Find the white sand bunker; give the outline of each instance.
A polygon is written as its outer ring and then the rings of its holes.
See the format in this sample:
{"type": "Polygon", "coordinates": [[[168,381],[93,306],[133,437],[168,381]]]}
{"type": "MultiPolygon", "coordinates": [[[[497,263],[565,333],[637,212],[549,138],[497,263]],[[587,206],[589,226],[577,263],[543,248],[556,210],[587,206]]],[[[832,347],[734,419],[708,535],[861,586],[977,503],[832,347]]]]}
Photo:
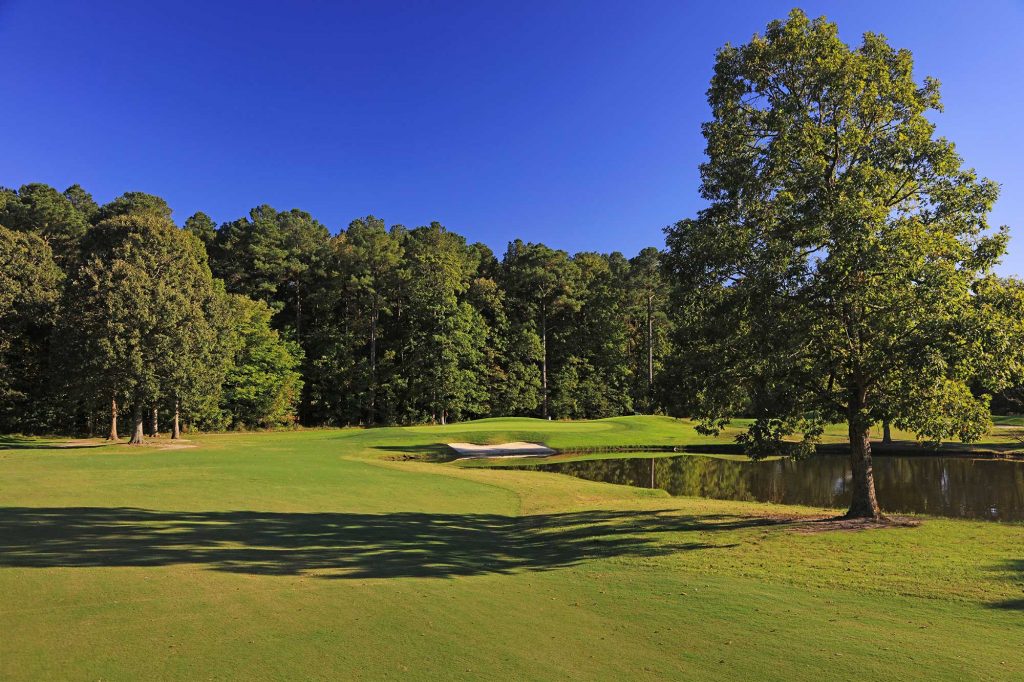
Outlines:
{"type": "Polygon", "coordinates": [[[513,442],[489,445],[481,445],[463,442],[447,443],[455,452],[467,458],[513,457],[532,456],[543,456],[555,454],[555,451],[540,444],[525,442],[513,442]]]}

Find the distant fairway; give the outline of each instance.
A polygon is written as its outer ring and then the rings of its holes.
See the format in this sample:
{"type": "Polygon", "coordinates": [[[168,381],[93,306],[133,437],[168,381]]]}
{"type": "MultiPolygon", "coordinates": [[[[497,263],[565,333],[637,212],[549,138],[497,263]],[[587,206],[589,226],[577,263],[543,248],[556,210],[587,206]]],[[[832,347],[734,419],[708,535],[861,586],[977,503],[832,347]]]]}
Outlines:
{"type": "Polygon", "coordinates": [[[820,510],[666,496],[656,491],[593,483],[561,475],[464,467],[427,461],[442,456],[445,442],[541,442],[558,449],[729,444],[700,437],[689,423],[659,417],[632,417],[586,422],[497,419],[445,426],[199,436],[190,450],[113,446],[57,448],[58,441],[0,438],[0,679],[459,679],[604,679],[943,680],[1024,679],[1024,525],[928,519],[917,529],[815,532],[778,521],[795,514],[823,514],[820,510]]]}

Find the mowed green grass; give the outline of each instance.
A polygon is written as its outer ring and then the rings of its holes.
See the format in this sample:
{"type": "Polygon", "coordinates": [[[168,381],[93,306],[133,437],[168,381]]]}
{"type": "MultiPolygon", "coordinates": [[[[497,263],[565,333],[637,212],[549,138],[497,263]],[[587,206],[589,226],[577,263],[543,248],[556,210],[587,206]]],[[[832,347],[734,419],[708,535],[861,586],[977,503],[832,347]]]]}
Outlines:
{"type": "Polygon", "coordinates": [[[822,516],[822,510],[685,498],[537,472],[466,468],[401,458],[430,454],[447,441],[537,440],[559,448],[698,444],[703,442],[688,423],[662,418],[626,418],[572,423],[505,419],[432,427],[201,436],[189,450],[121,446],[58,448],[59,441],[0,440],[0,679],[530,679],[1015,680],[1024,676],[1024,525],[927,519],[917,528],[807,533],[813,524],[781,521],[796,515],[822,516]]]}

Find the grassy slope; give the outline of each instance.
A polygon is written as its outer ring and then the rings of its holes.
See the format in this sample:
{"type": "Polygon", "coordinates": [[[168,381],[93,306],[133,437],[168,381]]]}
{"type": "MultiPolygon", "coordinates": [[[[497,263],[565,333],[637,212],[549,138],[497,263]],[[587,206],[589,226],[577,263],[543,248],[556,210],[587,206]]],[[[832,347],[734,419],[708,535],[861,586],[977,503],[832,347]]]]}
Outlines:
{"type": "Polygon", "coordinates": [[[37,448],[33,441],[0,453],[0,678],[136,679],[140,677],[298,678],[739,679],[1021,679],[1024,674],[1024,530],[1023,526],[931,519],[917,529],[801,534],[762,517],[792,508],[669,497],[653,492],[530,472],[467,469],[415,461],[384,461],[391,455],[426,452],[447,440],[542,440],[555,447],[695,443],[698,436],[679,422],[653,417],[583,423],[495,420],[443,427],[205,436],[194,450],[37,448]]]}

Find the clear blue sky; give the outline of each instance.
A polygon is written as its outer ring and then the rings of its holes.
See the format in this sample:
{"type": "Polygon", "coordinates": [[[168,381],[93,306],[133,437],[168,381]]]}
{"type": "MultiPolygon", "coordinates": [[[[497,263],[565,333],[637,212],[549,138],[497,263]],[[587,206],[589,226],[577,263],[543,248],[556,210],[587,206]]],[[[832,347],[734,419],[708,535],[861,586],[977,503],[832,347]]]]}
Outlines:
{"type": "MultiPolygon", "coordinates": [[[[709,114],[704,96],[716,48],[728,41],[742,42],[794,6],[788,2],[579,1],[455,2],[57,2],[0,0],[0,61],[4,66],[0,99],[0,184],[12,186],[35,180],[62,188],[77,181],[103,202],[129,189],[157,193],[169,200],[178,222],[202,209],[219,222],[237,217],[258,203],[307,209],[334,231],[367,212],[410,227],[436,220],[501,252],[512,237],[541,242],[569,250],[635,251],[663,243],[661,228],[699,209],[697,167],[704,149],[698,126],[709,114]]],[[[938,118],[940,132],[955,141],[968,163],[1004,186],[993,222],[1010,224],[1016,236],[1003,272],[1024,273],[1024,2],[982,2],[810,2],[800,4],[811,15],[827,14],[849,43],[870,29],[915,52],[918,73],[942,80],[946,112],[938,118]]]]}

